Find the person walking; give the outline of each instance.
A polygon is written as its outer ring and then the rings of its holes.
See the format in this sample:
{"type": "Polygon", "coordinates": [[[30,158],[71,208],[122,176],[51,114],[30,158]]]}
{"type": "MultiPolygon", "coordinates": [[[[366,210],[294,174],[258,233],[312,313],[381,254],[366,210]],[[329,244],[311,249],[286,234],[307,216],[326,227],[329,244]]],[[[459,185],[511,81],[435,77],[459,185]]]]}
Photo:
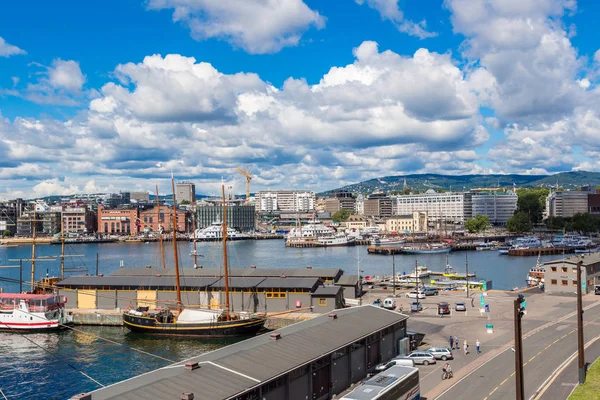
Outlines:
{"type": "Polygon", "coordinates": [[[454,350],[454,337],[452,336],[449,337],[449,343],[451,351],[453,348],[454,350]]]}
{"type": "Polygon", "coordinates": [[[471,299],[471,305],[473,309],[475,306],[474,302],[474,298],[472,296],[471,299]]]}
{"type": "Polygon", "coordinates": [[[477,338],[476,344],[476,348],[477,354],[481,354],[480,347],[481,344],[479,340],[477,338]]]}
{"type": "Polygon", "coordinates": [[[467,340],[464,340],[463,346],[464,354],[467,355],[468,353],[468,345],[467,340]]]}
{"type": "Polygon", "coordinates": [[[459,340],[457,336],[455,336],[454,339],[454,346],[456,347],[452,348],[458,350],[459,348],[459,340]]]}

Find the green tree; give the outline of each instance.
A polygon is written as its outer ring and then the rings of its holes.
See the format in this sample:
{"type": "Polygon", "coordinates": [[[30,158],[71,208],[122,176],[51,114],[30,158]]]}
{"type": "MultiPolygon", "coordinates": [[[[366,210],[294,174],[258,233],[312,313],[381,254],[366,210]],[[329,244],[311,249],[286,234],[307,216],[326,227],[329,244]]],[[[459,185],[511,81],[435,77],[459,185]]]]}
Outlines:
{"type": "Polygon", "coordinates": [[[348,210],[340,210],[335,213],[332,215],[333,222],[337,222],[337,223],[345,221],[349,218],[350,215],[352,215],[352,211],[348,210]]]}
{"type": "Polygon", "coordinates": [[[524,212],[517,212],[514,216],[508,219],[506,227],[509,232],[522,233],[531,231],[532,227],[532,223],[529,214],[524,212]]]}
{"type": "Polygon", "coordinates": [[[188,205],[191,203],[187,200],[182,200],[180,203],[180,205],[188,205]]]}
{"type": "Polygon", "coordinates": [[[567,222],[565,218],[557,216],[556,217],[550,216],[545,220],[545,224],[548,230],[561,230],[565,229],[567,222]]]}
{"type": "Polygon", "coordinates": [[[470,219],[465,222],[465,228],[468,232],[472,233],[476,233],[484,231],[489,227],[489,217],[485,215],[477,214],[474,218],[470,219]]]}
{"type": "Polygon", "coordinates": [[[572,216],[570,227],[574,230],[584,235],[586,235],[597,230],[598,228],[598,222],[596,217],[588,213],[578,213],[572,216]]]}
{"type": "Polygon", "coordinates": [[[542,221],[542,214],[545,208],[546,197],[549,195],[549,188],[534,188],[532,189],[521,189],[517,191],[518,198],[517,205],[517,212],[523,212],[529,215],[531,222],[536,223],[542,221]]]}
{"type": "Polygon", "coordinates": [[[8,230],[4,230],[3,232],[3,236],[6,237],[7,237],[11,236],[11,232],[8,230]]]}

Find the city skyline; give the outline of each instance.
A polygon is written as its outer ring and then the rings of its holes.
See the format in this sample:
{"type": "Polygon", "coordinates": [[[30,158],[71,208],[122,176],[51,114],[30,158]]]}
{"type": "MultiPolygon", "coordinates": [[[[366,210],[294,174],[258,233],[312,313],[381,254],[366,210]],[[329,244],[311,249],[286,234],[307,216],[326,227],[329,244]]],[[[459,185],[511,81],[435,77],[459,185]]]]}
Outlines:
{"type": "Polygon", "coordinates": [[[598,3],[569,0],[480,0],[439,0],[424,8],[414,1],[380,0],[347,0],[340,3],[296,0],[267,3],[261,1],[151,0],[142,3],[109,1],[96,5],[71,1],[58,8],[47,2],[30,7],[24,2],[2,5],[0,16],[0,198],[148,190],[158,183],[160,193],[170,192],[170,177],[195,182],[197,193],[216,194],[222,176],[239,193],[244,193],[245,179],[235,169],[248,167],[253,173],[251,191],[297,188],[319,192],[378,177],[422,173],[459,174],[551,174],[564,171],[600,171],[600,127],[598,78],[600,70],[599,35],[593,23],[600,11],[598,3]]]}

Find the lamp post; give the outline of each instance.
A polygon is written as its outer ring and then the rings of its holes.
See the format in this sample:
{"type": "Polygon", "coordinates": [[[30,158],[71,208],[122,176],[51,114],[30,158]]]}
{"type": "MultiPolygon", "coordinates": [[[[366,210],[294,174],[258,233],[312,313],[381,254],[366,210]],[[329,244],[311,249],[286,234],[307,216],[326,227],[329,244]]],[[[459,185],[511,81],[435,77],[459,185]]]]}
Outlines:
{"type": "Polygon", "coordinates": [[[577,325],[578,347],[578,359],[579,381],[580,385],[584,383],[586,378],[585,367],[584,342],[583,321],[582,296],[582,280],[581,268],[583,264],[583,260],[579,260],[577,264],[577,325]]]}
{"type": "Polygon", "coordinates": [[[515,336],[514,340],[515,344],[514,346],[515,354],[515,368],[516,390],[516,400],[524,400],[523,366],[522,332],[521,324],[521,320],[523,313],[525,307],[521,307],[525,300],[523,294],[519,294],[517,299],[514,302],[514,322],[515,336]]]}

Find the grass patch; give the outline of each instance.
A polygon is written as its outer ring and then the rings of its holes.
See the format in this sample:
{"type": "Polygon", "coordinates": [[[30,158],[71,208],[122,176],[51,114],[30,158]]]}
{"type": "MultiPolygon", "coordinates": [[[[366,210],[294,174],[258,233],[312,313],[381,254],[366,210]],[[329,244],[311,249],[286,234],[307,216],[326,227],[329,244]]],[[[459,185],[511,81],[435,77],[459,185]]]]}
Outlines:
{"type": "Polygon", "coordinates": [[[585,384],[577,387],[569,398],[569,400],[600,400],[600,362],[595,362],[588,370],[585,384]]]}

